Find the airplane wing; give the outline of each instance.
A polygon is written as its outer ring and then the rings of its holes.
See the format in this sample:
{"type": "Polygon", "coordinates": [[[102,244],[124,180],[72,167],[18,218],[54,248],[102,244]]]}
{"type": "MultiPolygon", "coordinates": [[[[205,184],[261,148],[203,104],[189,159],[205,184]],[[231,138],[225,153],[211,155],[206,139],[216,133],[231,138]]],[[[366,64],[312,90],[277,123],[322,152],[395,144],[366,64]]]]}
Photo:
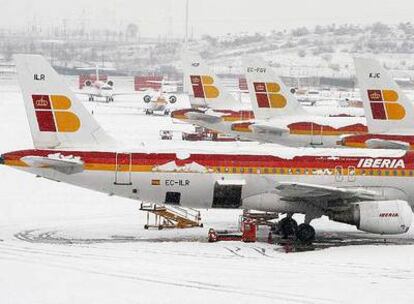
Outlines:
{"type": "Polygon", "coordinates": [[[113,96],[132,95],[142,95],[142,92],[115,92],[111,95],[113,96]]]}
{"type": "Polygon", "coordinates": [[[89,92],[91,93],[86,92],[76,91],[75,94],[79,95],[90,96],[99,97],[99,95],[95,93],[89,92]]]}
{"type": "Polygon", "coordinates": [[[295,200],[299,200],[306,201],[311,200],[314,202],[316,198],[325,201],[346,200],[355,200],[353,201],[362,200],[373,200],[378,197],[378,193],[362,188],[345,188],[328,186],[324,186],[304,183],[290,182],[280,182],[275,188],[278,194],[282,196],[286,200],[290,201],[295,200]]]}
{"type": "Polygon", "coordinates": [[[373,149],[393,149],[410,150],[410,144],[407,142],[394,140],[376,139],[370,139],[366,141],[367,147],[373,149]]]}
{"type": "MultiPolygon", "coordinates": [[[[115,92],[110,95],[113,96],[130,95],[141,95],[144,93],[140,92],[136,92],[130,91],[132,92],[115,92]]],[[[76,91],[75,94],[80,95],[88,96],[101,97],[101,95],[93,92],[88,92],[76,91]]]]}
{"type": "Polygon", "coordinates": [[[79,159],[75,158],[61,158],[50,155],[46,157],[34,156],[26,156],[20,159],[30,167],[39,168],[49,168],[65,174],[69,175],[82,172],[84,169],[84,162],[79,159]]]}

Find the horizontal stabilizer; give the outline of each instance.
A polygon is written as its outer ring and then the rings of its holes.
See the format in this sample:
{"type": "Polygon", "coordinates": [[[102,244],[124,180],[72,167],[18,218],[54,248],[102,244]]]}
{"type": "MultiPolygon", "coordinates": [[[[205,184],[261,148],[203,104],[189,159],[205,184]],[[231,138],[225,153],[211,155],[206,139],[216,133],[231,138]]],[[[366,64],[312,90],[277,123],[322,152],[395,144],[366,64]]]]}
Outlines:
{"type": "Polygon", "coordinates": [[[285,127],[281,127],[269,125],[259,124],[254,124],[250,126],[254,131],[255,133],[262,134],[269,134],[281,136],[281,135],[289,133],[289,129],[285,127]]]}
{"type": "Polygon", "coordinates": [[[195,120],[205,122],[211,124],[215,123],[219,123],[223,120],[221,116],[212,115],[203,113],[195,112],[190,112],[185,115],[191,120],[195,120]]]}
{"type": "Polygon", "coordinates": [[[50,155],[46,157],[36,156],[26,156],[20,159],[30,167],[39,168],[46,168],[55,170],[61,173],[69,175],[82,172],[84,169],[84,162],[78,158],[68,157],[62,157],[59,155],[50,155]]]}

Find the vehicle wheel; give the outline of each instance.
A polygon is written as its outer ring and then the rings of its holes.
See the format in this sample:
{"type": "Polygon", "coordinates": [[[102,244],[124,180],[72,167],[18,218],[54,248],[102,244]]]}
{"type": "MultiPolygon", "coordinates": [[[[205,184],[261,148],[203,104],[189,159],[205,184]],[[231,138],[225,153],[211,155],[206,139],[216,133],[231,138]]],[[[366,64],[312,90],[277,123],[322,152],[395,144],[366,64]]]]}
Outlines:
{"type": "Polygon", "coordinates": [[[302,243],[309,244],[315,239],[315,230],[311,225],[303,223],[298,226],[296,234],[297,237],[302,243]]]}
{"type": "Polygon", "coordinates": [[[161,225],[159,225],[158,230],[162,230],[163,228],[163,226],[161,225]]]}
{"type": "Polygon", "coordinates": [[[279,221],[279,231],[283,238],[287,238],[290,236],[294,236],[296,233],[298,226],[296,221],[290,217],[286,217],[279,221]]]}
{"type": "Polygon", "coordinates": [[[144,229],[148,230],[149,228],[150,227],[146,224],[145,226],[144,224],[144,229]]]}
{"type": "Polygon", "coordinates": [[[171,113],[169,112],[171,111],[167,110],[165,112],[164,110],[164,115],[167,116],[171,113]]]}

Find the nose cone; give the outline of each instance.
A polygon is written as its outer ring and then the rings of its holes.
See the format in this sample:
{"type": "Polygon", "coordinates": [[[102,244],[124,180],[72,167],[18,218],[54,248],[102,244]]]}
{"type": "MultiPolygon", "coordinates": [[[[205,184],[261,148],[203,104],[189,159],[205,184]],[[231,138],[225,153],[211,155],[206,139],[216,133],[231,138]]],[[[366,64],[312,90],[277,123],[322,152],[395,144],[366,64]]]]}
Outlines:
{"type": "Polygon", "coordinates": [[[0,165],[6,164],[5,163],[5,157],[2,155],[0,155],[0,165]]]}

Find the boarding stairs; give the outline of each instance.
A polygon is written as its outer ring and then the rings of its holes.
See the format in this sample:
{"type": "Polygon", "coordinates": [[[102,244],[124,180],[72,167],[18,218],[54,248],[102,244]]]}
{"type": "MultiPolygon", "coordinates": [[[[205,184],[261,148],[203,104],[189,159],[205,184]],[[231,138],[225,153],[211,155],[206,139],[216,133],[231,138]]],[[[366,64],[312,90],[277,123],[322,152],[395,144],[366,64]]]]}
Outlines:
{"type": "Polygon", "coordinates": [[[144,228],[146,229],[153,228],[157,228],[160,230],[164,228],[182,228],[203,227],[203,224],[201,222],[201,217],[200,212],[194,209],[188,208],[183,208],[179,206],[168,206],[151,203],[142,202],[140,208],[141,211],[147,211],[147,222],[144,228]],[[152,223],[151,219],[150,214],[154,215],[152,223]]]}

